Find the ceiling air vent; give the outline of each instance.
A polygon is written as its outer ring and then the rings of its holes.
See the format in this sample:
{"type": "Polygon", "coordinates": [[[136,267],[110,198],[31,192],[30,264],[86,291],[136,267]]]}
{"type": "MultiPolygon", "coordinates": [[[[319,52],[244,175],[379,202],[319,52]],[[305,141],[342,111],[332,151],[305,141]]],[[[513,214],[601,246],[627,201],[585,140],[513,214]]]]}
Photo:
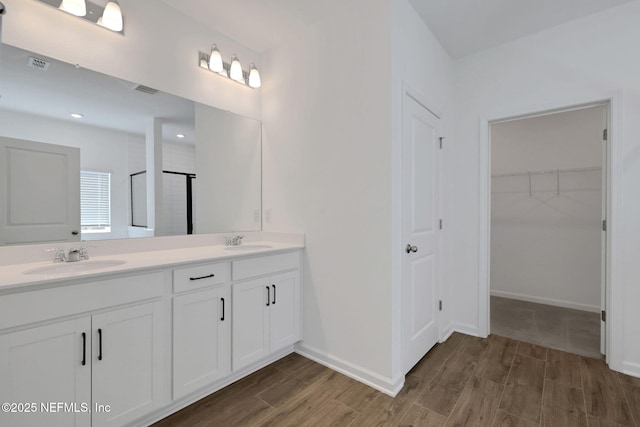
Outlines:
{"type": "Polygon", "coordinates": [[[158,91],[159,90],[155,89],[142,85],[138,85],[134,87],[134,90],[145,93],[153,95],[157,93],[158,91]]]}
{"type": "Polygon", "coordinates": [[[49,68],[50,63],[46,60],[34,57],[29,57],[28,64],[29,67],[45,71],[49,68]]]}

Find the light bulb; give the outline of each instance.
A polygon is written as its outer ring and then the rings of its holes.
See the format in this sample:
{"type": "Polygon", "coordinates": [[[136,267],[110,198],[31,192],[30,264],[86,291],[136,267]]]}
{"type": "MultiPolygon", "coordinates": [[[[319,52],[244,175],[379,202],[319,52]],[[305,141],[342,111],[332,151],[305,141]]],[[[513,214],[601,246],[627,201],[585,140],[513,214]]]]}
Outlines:
{"type": "Polygon", "coordinates": [[[259,72],[255,64],[251,64],[249,75],[249,86],[253,88],[257,88],[261,87],[261,80],[259,72]]]}
{"type": "Polygon", "coordinates": [[[78,16],[84,16],[87,14],[86,9],[86,5],[85,0],[63,0],[59,8],[64,11],[71,14],[78,16]]]}
{"type": "Polygon", "coordinates": [[[101,20],[100,25],[113,31],[118,32],[123,31],[123,19],[121,9],[117,2],[113,1],[109,1],[105,7],[101,20]]]}
{"type": "Polygon", "coordinates": [[[219,73],[219,72],[223,71],[224,66],[221,54],[216,45],[217,44],[213,44],[211,50],[208,66],[211,71],[219,73]]]}
{"type": "Polygon", "coordinates": [[[239,60],[235,53],[232,57],[230,69],[230,78],[238,82],[244,83],[244,78],[242,68],[239,60]]]}

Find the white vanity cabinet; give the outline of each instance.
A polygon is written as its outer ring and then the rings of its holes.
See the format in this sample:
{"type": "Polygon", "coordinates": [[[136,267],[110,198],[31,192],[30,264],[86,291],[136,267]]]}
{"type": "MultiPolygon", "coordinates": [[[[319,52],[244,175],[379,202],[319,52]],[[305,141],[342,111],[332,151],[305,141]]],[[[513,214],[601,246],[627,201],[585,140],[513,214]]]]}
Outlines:
{"type": "Polygon", "coordinates": [[[162,275],[151,274],[130,278],[107,280],[2,296],[0,306],[14,305],[14,310],[22,310],[40,325],[32,327],[17,325],[18,330],[0,335],[0,401],[33,406],[34,413],[0,413],[0,425],[23,426],[45,425],[50,426],[120,426],[139,418],[162,406],[162,347],[164,339],[162,324],[164,310],[162,301],[134,302],[126,294],[114,295],[113,300],[127,305],[115,308],[106,307],[110,298],[101,298],[102,292],[117,293],[131,288],[133,295],[145,295],[150,298],[157,297],[162,290],[162,275]],[[70,315],[91,311],[96,312],[69,320],[41,319],[48,312],[56,314],[59,310],[70,315]],[[92,292],[95,297],[77,301],[73,296],[76,291],[81,293],[92,292]],[[48,310],[34,310],[49,303],[48,310]]]}
{"type": "Polygon", "coordinates": [[[197,291],[173,297],[173,398],[177,399],[213,383],[231,373],[231,306],[229,285],[227,281],[228,262],[174,270],[174,292],[182,292],[197,288],[197,291]]]}
{"type": "Polygon", "coordinates": [[[292,345],[300,339],[300,291],[299,252],[294,252],[236,261],[232,263],[233,279],[243,279],[253,276],[264,276],[258,278],[234,282],[232,286],[233,312],[232,343],[233,341],[233,370],[237,371],[279,350],[292,345]]]}

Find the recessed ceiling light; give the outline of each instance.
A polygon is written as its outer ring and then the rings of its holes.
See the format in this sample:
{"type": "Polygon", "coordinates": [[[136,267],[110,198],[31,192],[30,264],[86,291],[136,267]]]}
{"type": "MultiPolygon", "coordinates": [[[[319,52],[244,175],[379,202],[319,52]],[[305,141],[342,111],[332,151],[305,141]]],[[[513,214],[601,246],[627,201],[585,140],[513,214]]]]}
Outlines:
{"type": "Polygon", "coordinates": [[[176,135],[178,139],[179,137],[180,139],[185,138],[185,135],[183,134],[178,134],[176,135]]]}
{"type": "Polygon", "coordinates": [[[78,119],[82,119],[84,116],[82,114],[76,113],[72,113],[69,115],[73,118],[78,119]]]}

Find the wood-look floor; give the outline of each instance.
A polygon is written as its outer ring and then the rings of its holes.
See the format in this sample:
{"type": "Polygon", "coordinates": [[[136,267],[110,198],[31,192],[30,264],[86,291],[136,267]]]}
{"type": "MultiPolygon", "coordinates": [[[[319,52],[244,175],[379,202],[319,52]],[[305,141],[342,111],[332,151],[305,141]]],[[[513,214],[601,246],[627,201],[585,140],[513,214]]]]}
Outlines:
{"type": "Polygon", "coordinates": [[[157,423],[155,427],[176,426],[481,426],[519,427],[540,426],[570,426],[589,427],[640,426],[640,379],[622,375],[608,369],[604,362],[493,335],[486,340],[454,333],[447,341],[434,347],[406,377],[405,386],[395,399],[296,354],[291,355],[214,394],[207,397],[157,423]]]}

